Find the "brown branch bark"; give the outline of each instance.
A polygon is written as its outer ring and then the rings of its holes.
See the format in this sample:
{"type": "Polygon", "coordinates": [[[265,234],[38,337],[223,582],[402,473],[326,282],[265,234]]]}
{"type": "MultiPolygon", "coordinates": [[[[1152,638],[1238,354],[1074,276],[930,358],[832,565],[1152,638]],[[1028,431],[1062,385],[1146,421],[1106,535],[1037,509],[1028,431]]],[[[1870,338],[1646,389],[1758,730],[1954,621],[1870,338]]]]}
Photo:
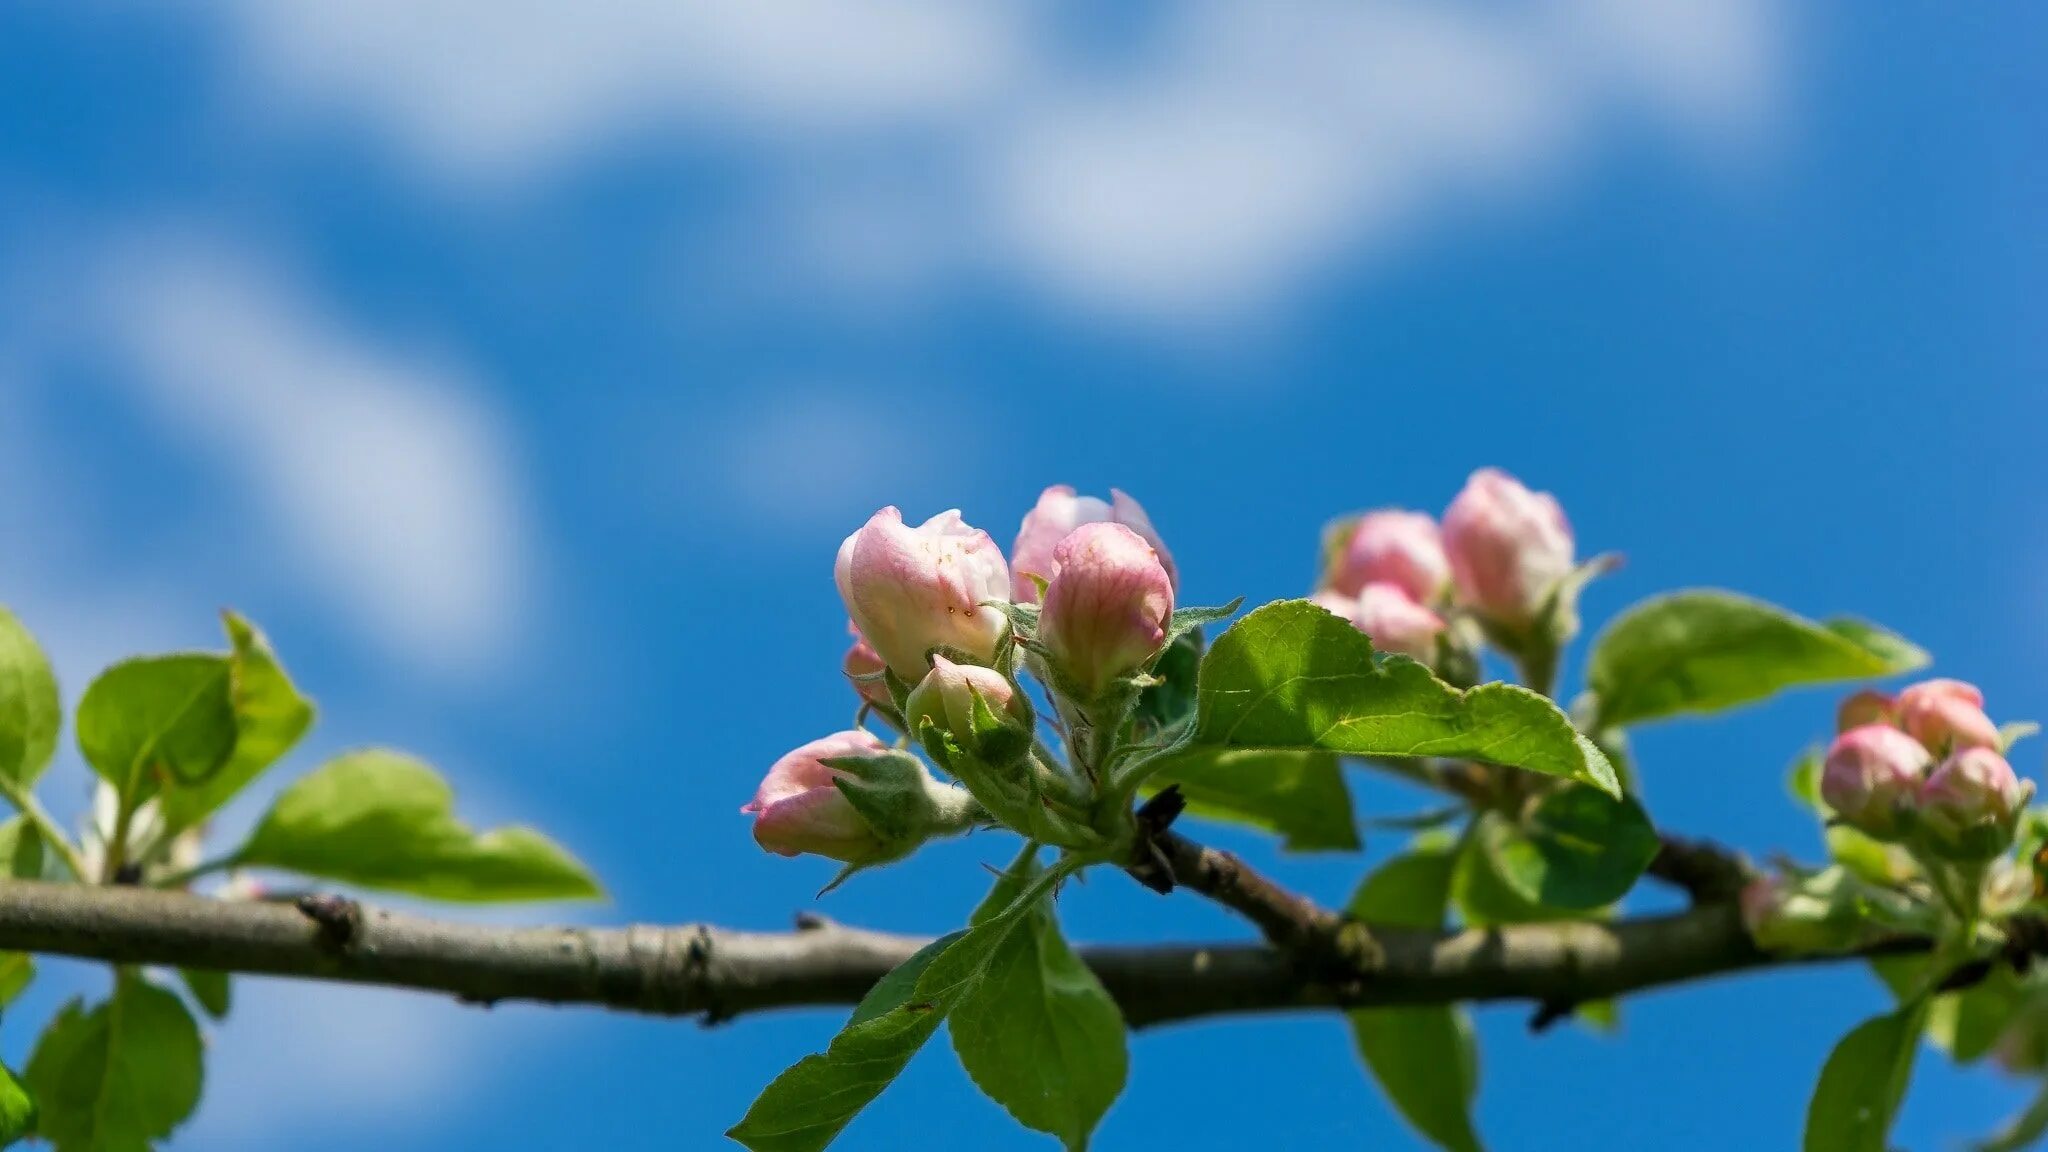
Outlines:
{"type": "MultiPolygon", "coordinates": [[[[603,1006],[642,1013],[700,1016],[713,1021],[765,1009],[850,1003],[927,940],[812,921],[794,932],[760,933],[697,925],[602,928],[505,928],[435,921],[325,896],[294,905],[218,901],[176,892],[24,882],[0,882],[0,948],[101,960],[410,988],[486,1004],[506,1000],[603,1006]]],[[[1300,954],[1258,943],[1091,946],[1080,950],[1136,1027],[1224,1014],[1374,1005],[1513,1000],[1552,1004],[1595,1000],[1784,962],[1754,948],[1731,905],[1713,905],[1674,915],[1595,923],[1538,924],[1449,933],[1373,930],[1369,946],[1341,951],[1342,972],[1304,964],[1300,954]]],[[[1260,884],[1207,860],[1196,860],[1187,886],[1208,885],[1225,901],[1267,908],[1260,884]]],[[[1360,927],[1336,920],[1330,931],[1344,934],[1360,927]]],[[[1924,941],[1899,941],[1890,950],[1924,947],[1924,941]]]]}

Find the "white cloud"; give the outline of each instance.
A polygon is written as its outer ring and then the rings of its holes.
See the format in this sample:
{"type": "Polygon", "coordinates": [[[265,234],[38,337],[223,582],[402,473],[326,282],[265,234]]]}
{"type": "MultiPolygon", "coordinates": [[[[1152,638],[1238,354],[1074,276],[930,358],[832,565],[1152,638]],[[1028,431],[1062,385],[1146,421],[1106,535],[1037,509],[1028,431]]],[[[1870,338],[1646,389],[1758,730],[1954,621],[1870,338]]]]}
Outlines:
{"type": "Polygon", "coordinates": [[[736,120],[748,131],[780,134],[885,128],[950,116],[995,87],[1016,67],[1022,41],[1007,8],[916,0],[875,0],[857,5],[815,0],[728,3],[721,0],[615,0],[597,5],[561,0],[308,0],[289,4],[243,0],[231,6],[254,73],[265,84],[322,107],[337,107],[367,115],[424,164],[455,178],[527,174],[626,136],[643,123],[680,116],[713,126],[736,120]]]}
{"type": "Polygon", "coordinates": [[[1761,124],[1776,101],[1784,16],[1770,0],[1544,0],[1482,5],[1390,0],[1192,0],[1132,21],[1126,44],[1089,43],[1091,13],[1067,7],[915,0],[844,7],[821,0],[631,0],[606,4],[306,0],[288,5],[246,0],[232,9],[250,75],[289,105],[350,112],[385,134],[426,170],[470,187],[533,180],[662,132],[755,142],[781,175],[770,196],[793,207],[748,254],[749,266],[781,263],[761,247],[792,247],[865,297],[879,283],[902,288],[904,203],[926,227],[913,262],[922,273],[990,272],[1022,278],[1087,309],[1184,321],[1252,313],[1338,261],[1372,255],[1437,224],[1446,205],[1524,196],[1570,165],[1609,120],[1641,120],[1717,150],[1761,124]],[[915,157],[908,187],[889,199],[870,196],[875,155],[915,157]]]}
{"type": "Polygon", "coordinates": [[[423,1116],[458,1114],[466,1099],[482,1094],[518,1053],[542,1050],[532,1039],[536,1021],[524,1014],[488,1013],[409,992],[245,977],[235,981],[233,1016],[212,1034],[206,1077],[221,1090],[208,1092],[196,1117],[177,1135],[179,1147],[278,1147],[340,1105],[347,1119],[343,1131],[366,1142],[416,1131],[423,1116]]]}
{"type": "MultiPolygon", "coordinates": [[[[878,506],[902,499],[939,477],[938,458],[905,435],[900,422],[892,419],[894,399],[886,389],[842,387],[828,390],[775,389],[776,403],[731,414],[706,441],[716,445],[708,455],[715,468],[710,474],[685,477],[692,503],[711,503],[742,522],[777,530],[825,528],[862,522],[878,506]]],[[[960,459],[976,459],[977,430],[962,426],[949,446],[960,459]]]]}
{"type": "Polygon", "coordinates": [[[96,295],[103,337],[131,362],[122,377],[157,420],[233,470],[294,560],[298,577],[351,617],[388,654],[429,672],[468,672],[484,666],[518,632],[529,562],[518,478],[504,430],[463,372],[437,360],[393,350],[351,330],[276,269],[244,256],[185,241],[143,241],[109,252],[96,295]]]}

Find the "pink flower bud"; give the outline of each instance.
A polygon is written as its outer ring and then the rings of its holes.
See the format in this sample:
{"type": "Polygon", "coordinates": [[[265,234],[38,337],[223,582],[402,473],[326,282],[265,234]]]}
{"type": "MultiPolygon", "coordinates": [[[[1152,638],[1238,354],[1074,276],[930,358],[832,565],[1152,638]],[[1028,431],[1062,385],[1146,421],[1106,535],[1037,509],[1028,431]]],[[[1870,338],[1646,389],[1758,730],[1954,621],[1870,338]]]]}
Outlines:
{"type": "Polygon", "coordinates": [[[843,671],[861,699],[874,706],[884,708],[893,707],[893,702],[888,687],[880,677],[886,667],[881,658],[853,623],[849,621],[848,630],[855,640],[843,658],[843,671]]]}
{"type": "Polygon", "coordinates": [[[824,761],[887,752],[888,746],[868,732],[853,729],[815,740],[788,753],[773,764],[750,803],[740,812],[755,815],[754,838],[764,849],[790,858],[806,852],[850,863],[862,863],[881,858],[889,847],[832,782],[840,773],[824,761]]]}
{"type": "Polygon", "coordinates": [[[1112,682],[1140,671],[1162,649],[1174,602],[1173,584],[1154,548],[1132,530],[1116,523],[1084,524],[1060,542],[1054,550],[1056,573],[1046,592],[1038,632],[1055,666],[1085,698],[1094,699],[1112,682]]]}
{"type": "Polygon", "coordinates": [[[1533,493],[1513,477],[1495,468],[1476,470],[1444,516],[1442,534],[1458,602],[1503,625],[1515,627],[1531,623],[1558,582],[1571,572],[1575,563],[1573,534],[1559,504],[1549,493],[1533,493]]]}
{"type": "Polygon", "coordinates": [[[1391,509],[1366,513],[1350,524],[1329,556],[1323,583],[1343,595],[1358,595],[1369,583],[1382,582],[1393,584],[1418,603],[1426,605],[1438,602],[1450,581],[1450,567],[1435,520],[1423,513],[1391,509]]]}
{"type": "Polygon", "coordinates": [[[1741,889],[1738,899],[1740,914],[1746,930],[1754,938],[1768,925],[1777,910],[1779,902],[1779,882],[1772,878],[1760,876],[1750,881],[1741,889]]]}
{"type": "Polygon", "coordinates": [[[1954,679],[1932,679],[1909,686],[1902,691],[1898,700],[1899,723],[1907,732],[1937,754],[1964,747],[2000,748],[2001,740],[1997,727],[1983,710],[1984,695],[1974,685],[1954,679]]]}
{"type": "Polygon", "coordinates": [[[1356,627],[1370,637],[1376,649],[1410,656],[1425,663],[1433,662],[1437,654],[1437,639],[1447,626],[1442,618],[1410,597],[1400,586],[1385,582],[1374,582],[1366,585],[1359,595],[1352,620],[1356,627]]]}
{"type": "Polygon", "coordinates": [[[1822,798],[1846,823],[1880,840],[1896,839],[1903,831],[1905,814],[1910,808],[1931,760],[1927,750],[1898,729],[1874,724],[1855,728],[1838,736],[1826,755],[1820,785],[1822,798]]]}
{"type": "Polygon", "coordinates": [[[1342,594],[1328,588],[1321,588],[1306,598],[1312,603],[1348,622],[1353,621],[1357,613],[1357,596],[1342,594]]]}
{"type": "Polygon", "coordinates": [[[846,539],[837,555],[835,578],[855,627],[899,678],[913,684],[929,669],[927,653],[937,646],[951,646],[983,660],[991,659],[1006,622],[1003,613],[983,602],[1008,600],[1010,582],[1007,566],[989,535],[964,523],[957,509],[941,513],[914,529],[905,526],[897,507],[879,510],[862,529],[846,539]]]}
{"type": "Polygon", "coordinates": [[[1917,830],[1922,841],[1941,854],[1957,858],[1986,859],[2003,851],[2011,842],[2017,817],[2031,794],[2031,785],[2022,782],[2002,755],[1985,746],[1960,749],[1940,764],[1921,786],[1918,797],[1917,830]]]}
{"type": "Polygon", "coordinates": [[[1170,554],[1140,504],[1121,490],[1112,489],[1109,503],[1092,496],[1077,496],[1072,486],[1056,485],[1045,489],[1034,508],[1025,516],[1012,550],[1013,598],[1017,603],[1037,603],[1040,591],[1032,575],[1048,583],[1058,574],[1057,545],[1077,528],[1088,523],[1115,523],[1130,528],[1154,549],[1171,582],[1177,589],[1177,573],[1170,554]]]}
{"type": "Polygon", "coordinates": [[[1887,694],[1875,690],[1866,689],[1857,692],[1844,699],[1838,707],[1837,718],[1837,733],[1845,732],[1853,728],[1874,724],[1888,726],[1896,726],[1898,718],[1897,702],[1887,694]]]}
{"type": "Polygon", "coordinates": [[[911,691],[906,702],[906,717],[912,737],[917,736],[925,721],[952,735],[959,747],[984,759],[1014,762],[1029,748],[1031,739],[1031,719],[1028,706],[1009,679],[992,668],[954,663],[943,656],[934,656],[932,671],[911,691]],[[990,722],[980,723],[983,713],[976,705],[977,695],[985,706],[990,722]]]}

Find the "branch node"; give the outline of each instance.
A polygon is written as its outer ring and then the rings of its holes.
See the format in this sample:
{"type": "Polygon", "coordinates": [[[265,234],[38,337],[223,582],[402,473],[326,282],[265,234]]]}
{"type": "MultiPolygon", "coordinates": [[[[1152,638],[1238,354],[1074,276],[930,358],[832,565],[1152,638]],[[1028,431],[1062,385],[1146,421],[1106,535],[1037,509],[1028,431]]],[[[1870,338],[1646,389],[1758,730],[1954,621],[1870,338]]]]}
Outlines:
{"type": "Polygon", "coordinates": [[[1187,801],[1177,785],[1169,785],[1137,808],[1134,813],[1137,832],[1133,853],[1133,861],[1125,870],[1147,889],[1162,895],[1171,894],[1180,881],[1169,857],[1158,841],[1167,834],[1172,824],[1186,809],[1187,801]]]}
{"type": "Polygon", "coordinates": [[[345,950],[355,943],[360,934],[362,926],[362,911],[360,905],[352,899],[332,894],[313,893],[300,896],[294,903],[297,910],[318,925],[322,942],[336,950],[345,950]]]}
{"type": "Polygon", "coordinates": [[[1570,1002],[1553,1000],[1540,1003],[1532,1014],[1528,1024],[1529,1031],[1536,1035],[1544,1034],[1558,1023],[1572,1016],[1576,1009],[1576,1005],[1570,1002]]]}
{"type": "Polygon", "coordinates": [[[801,932],[824,931],[839,927],[837,922],[822,914],[811,911],[798,911],[794,917],[794,928],[801,932]]]}
{"type": "Polygon", "coordinates": [[[697,989],[703,1005],[699,1018],[703,1027],[713,1027],[730,1021],[737,1014],[719,998],[720,982],[712,977],[710,970],[713,962],[714,939],[709,926],[699,924],[692,927],[690,938],[684,947],[683,966],[683,981],[697,989]]]}

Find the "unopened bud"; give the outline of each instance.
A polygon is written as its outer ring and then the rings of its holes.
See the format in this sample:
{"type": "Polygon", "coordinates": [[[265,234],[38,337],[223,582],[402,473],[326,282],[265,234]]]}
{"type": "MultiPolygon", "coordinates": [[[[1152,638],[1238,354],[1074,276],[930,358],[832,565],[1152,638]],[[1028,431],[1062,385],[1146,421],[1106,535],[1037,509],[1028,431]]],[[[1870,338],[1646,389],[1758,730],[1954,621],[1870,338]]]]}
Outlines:
{"type": "Polygon", "coordinates": [[[1836,728],[1837,734],[1866,725],[1896,726],[1898,719],[1897,701],[1885,693],[1865,688],[1844,699],[1838,707],[1836,728]]]}
{"type": "Polygon", "coordinates": [[[1084,700],[1094,699],[1113,683],[1140,672],[1163,648],[1174,605],[1173,585],[1154,548],[1132,530],[1116,523],[1084,524],[1060,542],[1054,553],[1059,571],[1047,588],[1037,633],[1055,668],[1084,700]]]}
{"type": "Polygon", "coordinates": [[[1039,583],[1050,583],[1058,574],[1060,563],[1054,552],[1061,541],[1082,525],[1093,523],[1117,523],[1131,529],[1153,548],[1170,581],[1178,584],[1174,563],[1164,543],[1142,506],[1125,492],[1111,488],[1111,500],[1078,495],[1070,485],[1056,485],[1045,489],[1033,509],[1025,516],[1012,549],[1013,599],[1018,603],[1037,603],[1040,597],[1039,583]]]}
{"type": "Polygon", "coordinates": [[[1458,602],[1506,628],[1521,628],[1532,623],[1555,589],[1574,569],[1574,538],[1560,504],[1550,494],[1533,492],[1500,469],[1484,468],[1474,473],[1445,514],[1441,531],[1458,602]]]}
{"type": "Polygon", "coordinates": [[[947,646],[981,659],[991,659],[1007,623],[1004,614],[986,602],[1007,602],[1010,590],[1009,570],[989,534],[967,525],[956,510],[941,513],[914,529],[905,525],[896,507],[883,508],[842,544],[835,563],[835,579],[852,621],[885,663],[905,683],[915,683],[929,669],[928,652],[947,646]]]}
{"type": "Polygon", "coordinates": [[[1369,637],[1376,649],[1408,656],[1426,664],[1434,663],[1438,650],[1438,639],[1445,629],[1445,620],[1415,600],[1399,586],[1384,581],[1367,584],[1359,594],[1352,619],[1355,626],[1369,637]]]}
{"type": "Polygon", "coordinates": [[[1989,748],[1971,747],[1952,754],[1926,779],[1919,792],[1915,833],[1919,844],[1938,855],[1961,860],[1987,860],[2004,851],[2012,843],[2019,815],[2033,792],[2032,783],[2020,780],[2004,757],[1989,748]]]}
{"type": "Polygon", "coordinates": [[[970,802],[964,793],[932,778],[914,756],[893,750],[869,733],[853,729],[814,741],[787,753],[771,767],[752,801],[740,810],[755,816],[754,837],[763,848],[786,857],[809,853],[856,865],[874,864],[902,857],[931,836],[965,830],[970,802]]]}
{"type": "Polygon", "coordinates": [[[853,643],[843,658],[843,671],[859,697],[869,704],[879,708],[893,708],[894,702],[883,676],[886,666],[879,655],[850,620],[847,628],[853,637],[853,643]]]}
{"type": "Polygon", "coordinates": [[[958,748],[989,766],[1005,767],[1021,759],[1031,746],[1033,720],[1027,699],[1008,678],[991,668],[959,664],[941,656],[934,657],[932,669],[908,696],[906,718],[914,737],[928,724],[949,736],[958,748]]]}
{"type": "Polygon", "coordinates": [[[1371,583],[1383,582],[1396,585],[1416,602],[1427,605],[1438,602],[1450,582],[1450,567],[1436,523],[1428,514],[1396,509],[1385,509],[1367,513],[1334,528],[1326,556],[1322,584],[1342,595],[1355,596],[1371,583]]]}
{"type": "Polygon", "coordinates": [[[1984,698],[1980,690],[1972,684],[1954,679],[1932,679],[1909,686],[1901,692],[1898,701],[1899,724],[1937,756],[1956,749],[1974,747],[1997,749],[2001,746],[2000,732],[1983,709],[1984,698]]]}
{"type": "Polygon", "coordinates": [[[1919,786],[1932,760],[1925,749],[1899,729],[1873,724],[1851,729],[1837,737],[1825,756],[1820,787],[1822,798],[1845,823],[1879,840],[1893,840],[1902,835],[1919,786]]]}

